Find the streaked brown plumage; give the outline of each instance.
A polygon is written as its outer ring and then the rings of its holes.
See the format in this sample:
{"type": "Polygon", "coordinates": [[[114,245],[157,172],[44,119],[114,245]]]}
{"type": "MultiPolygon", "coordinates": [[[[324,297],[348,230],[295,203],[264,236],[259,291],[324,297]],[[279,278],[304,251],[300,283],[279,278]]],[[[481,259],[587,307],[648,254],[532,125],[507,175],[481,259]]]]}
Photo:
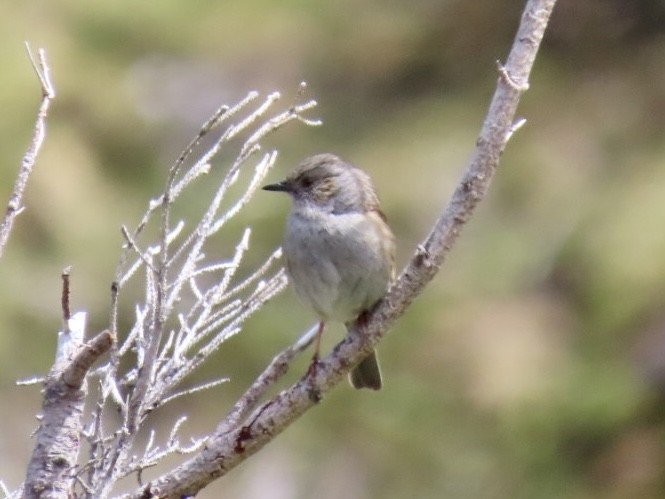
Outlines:
{"type": "MultiPolygon", "coordinates": [[[[320,154],[306,159],[283,181],[263,188],[267,190],[288,192],[293,200],[293,208],[288,218],[284,244],[284,250],[289,276],[297,294],[314,309],[320,319],[317,347],[325,322],[332,320],[342,322],[348,326],[369,309],[385,294],[388,285],[394,276],[394,237],[386,221],[370,178],[364,171],[349,164],[332,154],[320,154]]],[[[351,372],[351,381],[354,387],[380,389],[382,382],[377,358],[374,351],[351,372]]]]}

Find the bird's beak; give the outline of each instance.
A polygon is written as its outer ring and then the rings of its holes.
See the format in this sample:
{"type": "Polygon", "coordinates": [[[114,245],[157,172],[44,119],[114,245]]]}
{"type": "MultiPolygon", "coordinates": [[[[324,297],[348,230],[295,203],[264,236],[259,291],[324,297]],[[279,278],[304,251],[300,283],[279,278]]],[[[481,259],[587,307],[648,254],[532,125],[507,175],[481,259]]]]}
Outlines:
{"type": "Polygon", "coordinates": [[[267,185],[261,188],[267,191],[288,192],[287,193],[292,191],[292,184],[286,180],[273,184],[267,185]]]}

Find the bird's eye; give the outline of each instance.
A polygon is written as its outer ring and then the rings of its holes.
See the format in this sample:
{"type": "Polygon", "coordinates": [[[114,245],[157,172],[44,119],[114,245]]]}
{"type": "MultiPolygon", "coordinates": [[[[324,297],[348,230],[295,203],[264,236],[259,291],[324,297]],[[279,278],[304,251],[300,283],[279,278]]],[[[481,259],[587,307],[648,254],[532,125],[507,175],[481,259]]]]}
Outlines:
{"type": "Polygon", "coordinates": [[[310,178],[303,178],[301,183],[304,188],[310,188],[313,184],[314,183],[312,179],[310,178]]]}

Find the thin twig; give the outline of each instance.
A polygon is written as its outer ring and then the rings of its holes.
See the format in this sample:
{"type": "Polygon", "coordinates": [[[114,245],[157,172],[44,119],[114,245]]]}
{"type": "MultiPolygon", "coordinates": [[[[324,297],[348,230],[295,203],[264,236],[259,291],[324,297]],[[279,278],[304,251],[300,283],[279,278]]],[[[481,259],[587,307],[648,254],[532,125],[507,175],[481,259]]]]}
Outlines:
{"type": "Polygon", "coordinates": [[[66,267],[62,272],[61,277],[63,282],[62,289],[61,304],[63,316],[63,327],[66,328],[67,324],[71,317],[70,296],[70,277],[71,267],[66,267]]]}
{"type": "Polygon", "coordinates": [[[177,392],[167,397],[160,401],[160,407],[176,399],[181,397],[190,395],[210,389],[230,381],[230,378],[226,377],[217,380],[198,385],[188,389],[177,392]]]}
{"type": "Polygon", "coordinates": [[[0,258],[1,258],[16,218],[23,210],[22,203],[23,195],[46,135],[46,121],[51,101],[55,98],[55,90],[50,77],[50,71],[46,59],[46,52],[42,49],[38,50],[39,61],[37,61],[31,52],[30,45],[26,41],[26,47],[30,61],[41,84],[42,98],[36,120],[30,145],[24,156],[3,218],[0,224],[0,258]]]}
{"type": "Polygon", "coordinates": [[[271,362],[238,400],[235,404],[233,408],[216,429],[215,434],[225,434],[238,427],[241,422],[247,418],[251,411],[255,409],[258,403],[270,387],[274,385],[281,377],[287,373],[289,366],[295,357],[306,349],[312,343],[316,336],[318,329],[318,322],[309,329],[293,344],[275,356],[271,362]]]}
{"type": "Polygon", "coordinates": [[[84,345],[62,373],[63,380],[68,387],[75,388],[80,388],[84,380],[87,373],[93,364],[98,358],[109,350],[114,340],[115,335],[110,331],[107,330],[100,333],[84,345]]]}

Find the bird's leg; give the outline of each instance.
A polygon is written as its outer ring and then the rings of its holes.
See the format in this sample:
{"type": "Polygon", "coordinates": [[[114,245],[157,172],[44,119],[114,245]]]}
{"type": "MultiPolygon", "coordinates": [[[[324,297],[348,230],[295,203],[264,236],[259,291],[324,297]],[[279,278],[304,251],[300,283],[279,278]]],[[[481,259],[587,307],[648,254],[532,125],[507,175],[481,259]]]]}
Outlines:
{"type": "Polygon", "coordinates": [[[316,337],[315,344],[315,349],[314,353],[313,358],[314,359],[318,362],[320,352],[321,340],[325,327],[325,323],[322,321],[320,321],[316,337]]]}
{"type": "Polygon", "coordinates": [[[314,353],[312,357],[309,369],[307,374],[313,375],[315,374],[317,365],[319,361],[320,352],[321,340],[322,335],[325,328],[325,323],[320,320],[315,340],[314,353]]]}
{"type": "Polygon", "coordinates": [[[321,339],[325,326],[324,322],[320,320],[315,341],[315,347],[311,362],[307,372],[307,376],[310,380],[309,397],[313,402],[318,403],[321,399],[320,392],[313,382],[317,371],[319,360],[321,339]]]}

